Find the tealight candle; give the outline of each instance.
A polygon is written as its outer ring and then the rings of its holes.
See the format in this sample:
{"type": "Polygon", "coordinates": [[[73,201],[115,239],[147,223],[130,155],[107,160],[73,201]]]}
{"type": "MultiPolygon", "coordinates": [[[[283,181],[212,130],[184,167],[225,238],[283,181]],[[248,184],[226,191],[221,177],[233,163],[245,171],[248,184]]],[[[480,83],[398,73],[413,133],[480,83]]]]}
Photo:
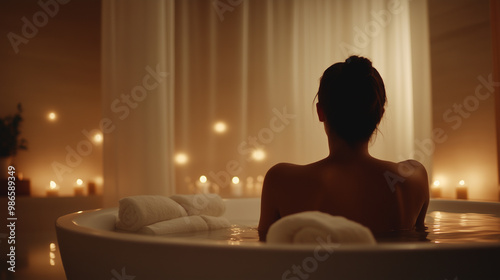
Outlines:
{"type": "Polygon", "coordinates": [[[82,196],[84,195],[84,191],[83,182],[81,179],[77,179],[76,181],[76,185],[74,187],[74,195],[77,196],[82,196]]]}
{"type": "Polygon", "coordinates": [[[58,196],[58,191],[59,189],[57,185],[54,181],[50,181],[49,186],[49,187],[46,192],[46,196],[49,197],[54,197],[58,196]]]}
{"type": "Polygon", "coordinates": [[[196,183],[196,186],[198,190],[202,193],[209,193],[209,188],[211,184],[208,180],[206,176],[204,175],[202,175],[196,183]]]}
{"type": "Polygon", "coordinates": [[[252,177],[248,177],[246,180],[245,189],[245,195],[248,196],[256,196],[255,191],[254,182],[252,177]]]}
{"type": "Polygon", "coordinates": [[[242,184],[237,176],[232,178],[231,192],[233,196],[237,197],[241,197],[243,194],[243,188],[242,184]]]}
{"type": "Polygon", "coordinates": [[[468,197],[467,191],[467,187],[464,180],[461,180],[459,183],[459,185],[456,190],[456,195],[457,199],[467,199],[468,197]]]}
{"type": "Polygon", "coordinates": [[[435,182],[434,180],[433,187],[431,189],[431,197],[436,198],[440,198],[441,196],[441,192],[440,181],[436,180],[435,182]]]}

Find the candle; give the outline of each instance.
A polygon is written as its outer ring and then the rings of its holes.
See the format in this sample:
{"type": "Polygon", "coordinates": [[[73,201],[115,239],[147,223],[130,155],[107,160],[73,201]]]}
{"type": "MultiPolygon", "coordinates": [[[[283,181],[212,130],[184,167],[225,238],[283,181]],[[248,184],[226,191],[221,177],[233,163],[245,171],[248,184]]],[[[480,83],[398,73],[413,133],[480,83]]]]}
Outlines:
{"type": "Polygon", "coordinates": [[[210,185],[211,185],[206,176],[202,175],[196,183],[196,186],[199,192],[204,193],[209,193],[209,189],[210,185]]]}
{"type": "Polygon", "coordinates": [[[49,187],[46,192],[47,197],[54,197],[58,196],[58,192],[59,188],[55,182],[50,180],[49,187]]]}
{"type": "Polygon", "coordinates": [[[77,196],[82,196],[84,195],[84,191],[83,182],[81,179],[77,179],[76,181],[76,185],[74,187],[74,195],[77,196]]]}
{"type": "Polygon", "coordinates": [[[95,195],[96,193],[96,184],[93,182],[89,182],[88,185],[88,195],[95,195]]]}
{"type": "Polygon", "coordinates": [[[246,181],[245,190],[245,195],[248,196],[256,196],[255,191],[253,178],[251,177],[247,177],[246,181]]]}
{"type": "Polygon", "coordinates": [[[238,177],[237,178],[236,176],[232,178],[231,192],[233,196],[237,197],[241,197],[243,194],[243,187],[238,177]]]}
{"type": "Polygon", "coordinates": [[[467,186],[465,184],[464,180],[461,180],[459,183],[459,185],[456,190],[456,193],[457,199],[467,199],[468,196],[467,191],[467,186]]]}
{"type": "Polygon", "coordinates": [[[440,198],[441,196],[441,192],[440,181],[436,180],[435,182],[434,180],[433,187],[431,189],[431,197],[436,198],[440,198]]]}
{"type": "Polygon", "coordinates": [[[255,185],[255,191],[258,197],[259,196],[260,196],[262,192],[264,177],[265,176],[260,175],[258,176],[257,177],[257,181],[255,185]]]}

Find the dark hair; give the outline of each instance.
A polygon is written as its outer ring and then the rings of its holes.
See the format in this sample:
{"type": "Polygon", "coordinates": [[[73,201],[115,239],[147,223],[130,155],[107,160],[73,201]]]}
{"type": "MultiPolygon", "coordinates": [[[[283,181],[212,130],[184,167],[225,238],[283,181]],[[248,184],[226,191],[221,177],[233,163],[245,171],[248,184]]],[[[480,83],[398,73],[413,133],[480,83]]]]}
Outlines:
{"type": "Polygon", "coordinates": [[[372,66],[372,62],[367,58],[356,56],[351,56],[344,62],[334,64],[325,70],[321,79],[317,96],[319,105],[322,108],[326,118],[327,124],[337,135],[349,143],[353,144],[368,141],[378,125],[385,111],[386,95],[383,81],[377,70],[372,66]]]}

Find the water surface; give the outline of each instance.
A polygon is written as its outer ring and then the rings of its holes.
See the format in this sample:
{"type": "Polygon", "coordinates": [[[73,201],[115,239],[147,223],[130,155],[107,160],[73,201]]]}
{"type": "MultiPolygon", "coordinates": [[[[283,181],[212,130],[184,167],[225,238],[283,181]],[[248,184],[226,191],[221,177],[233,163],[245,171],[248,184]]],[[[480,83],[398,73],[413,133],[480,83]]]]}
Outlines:
{"type": "MultiPolygon", "coordinates": [[[[427,228],[426,232],[401,232],[384,235],[376,236],[378,243],[393,242],[414,242],[443,243],[460,243],[495,242],[500,243],[500,218],[490,214],[468,213],[456,213],[439,211],[429,212],[426,218],[426,224],[427,228]]],[[[253,242],[258,242],[257,222],[242,221],[234,223],[230,228],[213,231],[175,234],[164,235],[167,237],[178,237],[200,239],[207,239],[225,241],[232,245],[253,242]]]]}

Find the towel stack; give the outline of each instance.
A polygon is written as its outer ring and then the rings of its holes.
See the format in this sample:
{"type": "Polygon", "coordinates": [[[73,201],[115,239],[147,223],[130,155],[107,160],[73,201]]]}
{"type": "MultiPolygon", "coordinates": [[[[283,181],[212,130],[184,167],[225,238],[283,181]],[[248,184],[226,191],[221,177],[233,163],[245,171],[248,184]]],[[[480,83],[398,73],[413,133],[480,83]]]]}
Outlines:
{"type": "Polygon", "coordinates": [[[119,209],[116,227],[121,230],[138,232],[155,235],[174,233],[179,233],[208,230],[213,230],[223,228],[230,227],[229,221],[223,216],[225,209],[225,205],[221,197],[215,194],[198,194],[194,195],[176,195],[169,197],[148,195],[134,196],[124,198],[119,201],[119,209]]]}

